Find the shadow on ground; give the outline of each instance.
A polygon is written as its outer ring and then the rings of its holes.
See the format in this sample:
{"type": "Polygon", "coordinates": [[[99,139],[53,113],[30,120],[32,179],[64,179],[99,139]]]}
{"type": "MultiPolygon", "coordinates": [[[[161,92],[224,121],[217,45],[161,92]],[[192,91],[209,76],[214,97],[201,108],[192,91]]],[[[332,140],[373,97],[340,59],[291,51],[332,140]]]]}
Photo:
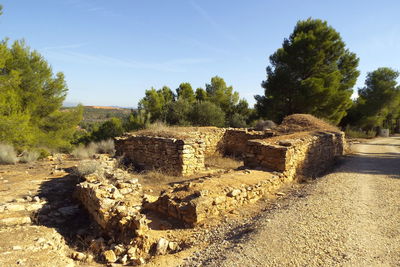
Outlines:
{"type": "Polygon", "coordinates": [[[52,179],[42,183],[39,190],[39,197],[45,199],[47,203],[35,215],[34,222],[39,225],[43,225],[54,229],[63,236],[69,246],[79,250],[85,250],[90,240],[100,233],[98,227],[92,223],[87,212],[73,197],[73,193],[76,185],[79,181],[78,177],[72,174],[72,169],[67,169],[65,170],[70,173],[62,177],[52,179]]]}
{"type": "Polygon", "coordinates": [[[347,164],[342,166],[338,171],[343,172],[358,173],[365,174],[386,175],[392,178],[400,179],[400,153],[360,153],[346,156],[345,160],[351,161],[347,164]]]}

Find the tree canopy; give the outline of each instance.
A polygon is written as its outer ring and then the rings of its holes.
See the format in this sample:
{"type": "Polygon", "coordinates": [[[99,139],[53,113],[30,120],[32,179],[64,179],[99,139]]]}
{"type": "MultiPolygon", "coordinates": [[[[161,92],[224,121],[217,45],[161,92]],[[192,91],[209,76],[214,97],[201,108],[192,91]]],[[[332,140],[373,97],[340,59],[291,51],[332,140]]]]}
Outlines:
{"type": "Polygon", "coordinates": [[[198,88],[194,92],[190,83],[181,83],[174,94],[169,88],[165,86],[161,89],[157,90],[153,88],[145,91],[145,97],[139,101],[139,111],[149,114],[151,122],[160,121],[166,122],[172,125],[201,125],[209,123],[208,125],[242,127],[246,126],[251,113],[247,101],[239,98],[239,94],[233,90],[233,87],[227,85],[223,78],[215,76],[205,86],[206,89],[198,88]],[[194,110],[201,113],[195,115],[194,110]],[[221,115],[223,119],[221,122],[221,115]],[[211,113],[216,112],[216,114],[211,113]]]}
{"type": "Polygon", "coordinates": [[[255,97],[257,101],[256,106],[259,115],[279,122],[287,115],[295,113],[308,113],[328,120],[336,124],[340,121],[352,104],[351,97],[356,80],[359,75],[357,68],[359,61],[355,54],[346,49],[339,33],[325,21],[310,18],[298,22],[289,38],[284,40],[283,45],[270,58],[271,65],[267,67],[267,79],[261,83],[265,91],[263,96],[258,95],[255,97]]]}
{"type": "Polygon", "coordinates": [[[50,148],[55,148],[68,149],[77,125],[82,118],[82,108],[65,111],[60,110],[64,101],[68,90],[62,73],[53,74],[52,69],[44,58],[36,51],[32,50],[26,45],[24,41],[16,41],[10,46],[7,40],[0,42],[0,142],[12,143],[19,148],[26,148],[38,146],[50,148]]]}
{"type": "Polygon", "coordinates": [[[400,117],[400,87],[396,81],[399,76],[399,72],[387,67],[383,67],[368,73],[364,87],[358,90],[359,96],[351,110],[349,112],[349,116],[346,118],[345,123],[359,126],[367,129],[371,129],[377,126],[390,127],[393,119],[400,117]]]}

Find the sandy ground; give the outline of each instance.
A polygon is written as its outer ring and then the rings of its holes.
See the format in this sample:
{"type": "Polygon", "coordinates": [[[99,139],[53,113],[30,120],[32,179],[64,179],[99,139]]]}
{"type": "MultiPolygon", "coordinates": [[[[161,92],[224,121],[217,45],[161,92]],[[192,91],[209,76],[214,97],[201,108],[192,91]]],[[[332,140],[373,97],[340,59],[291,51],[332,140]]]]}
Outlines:
{"type": "Polygon", "coordinates": [[[352,146],[353,154],[345,157],[335,171],[309,184],[289,197],[277,204],[278,208],[264,212],[253,222],[228,234],[223,239],[218,239],[204,250],[197,252],[186,260],[183,266],[400,266],[400,137],[376,139],[352,146]]]}

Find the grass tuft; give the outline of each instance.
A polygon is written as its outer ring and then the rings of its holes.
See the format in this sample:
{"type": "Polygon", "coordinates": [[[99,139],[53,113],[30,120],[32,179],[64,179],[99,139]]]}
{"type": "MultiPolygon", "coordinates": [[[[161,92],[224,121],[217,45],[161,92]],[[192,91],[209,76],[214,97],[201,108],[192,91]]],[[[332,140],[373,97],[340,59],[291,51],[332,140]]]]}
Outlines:
{"type": "Polygon", "coordinates": [[[38,160],[41,155],[41,153],[37,151],[24,151],[19,159],[19,162],[24,163],[29,163],[38,160]]]}
{"type": "Polygon", "coordinates": [[[0,144],[0,164],[14,164],[18,162],[18,159],[17,154],[13,147],[13,146],[6,144],[0,144]]]}
{"type": "Polygon", "coordinates": [[[230,170],[231,169],[236,169],[243,165],[243,162],[234,158],[230,157],[226,157],[221,155],[216,155],[212,156],[209,156],[205,158],[205,166],[214,168],[230,170]]]}

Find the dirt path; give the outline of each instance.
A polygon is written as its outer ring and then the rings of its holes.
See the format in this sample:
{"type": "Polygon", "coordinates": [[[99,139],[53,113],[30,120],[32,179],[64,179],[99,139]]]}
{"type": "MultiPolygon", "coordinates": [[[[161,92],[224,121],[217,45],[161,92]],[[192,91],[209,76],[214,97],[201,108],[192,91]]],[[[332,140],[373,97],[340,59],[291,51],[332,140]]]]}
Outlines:
{"type": "Polygon", "coordinates": [[[381,138],[366,143],[353,145],[354,154],[346,157],[343,163],[332,173],[305,187],[302,192],[298,192],[280,203],[280,208],[264,214],[253,224],[242,229],[238,229],[229,237],[214,243],[187,261],[185,266],[400,266],[400,138],[381,138]]]}

